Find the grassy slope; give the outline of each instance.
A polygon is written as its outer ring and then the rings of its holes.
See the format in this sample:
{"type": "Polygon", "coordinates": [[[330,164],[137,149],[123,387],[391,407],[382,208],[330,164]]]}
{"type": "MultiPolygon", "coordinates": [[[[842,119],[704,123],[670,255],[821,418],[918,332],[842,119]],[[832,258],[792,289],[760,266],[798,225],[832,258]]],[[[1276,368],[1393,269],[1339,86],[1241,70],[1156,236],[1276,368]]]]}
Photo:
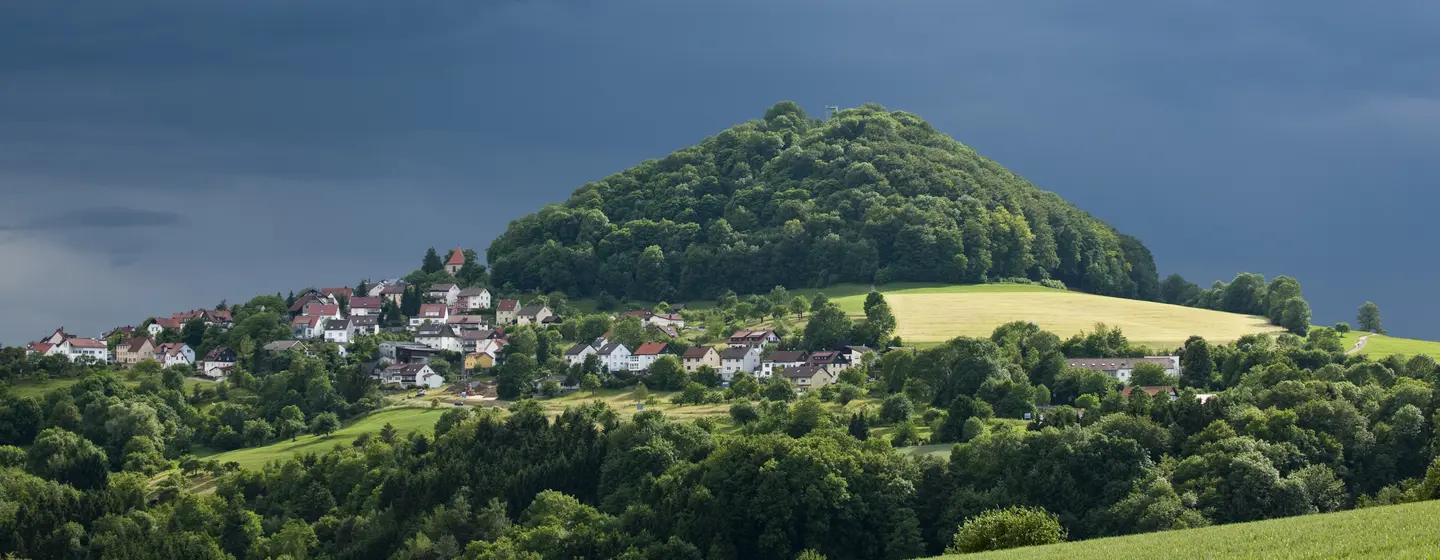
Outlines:
{"type": "Polygon", "coordinates": [[[1164,558],[1327,558],[1352,557],[1399,558],[1433,558],[1440,553],[1440,501],[1418,503],[1196,529],[1126,536],[1039,547],[1030,547],[972,555],[948,556],[942,558],[974,558],[978,560],[1025,559],[1106,560],[1164,558]]]}
{"type": "MultiPolygon", "coordinates": [[[[48,393],[53,391],[67,388],[81,380],[78,376],[69,378],[49,379],[44,381],[22,380],[12,383],[9,388],[16,396],[42,398],[48,393]]],[[[195,385],[208,382],[193,378],[187,378],[184,382],[184,388],[187,393],[192,392],[195,385]]],[[[125,382],[132,387],[139,387],[139,382],[125,382]]]]}
{"type": "Polygon", "coordinates": [[[433,432],[434,423],[448,407],[435,408],[392,408],[379,411],[363,417],[345,426],[327,438],[310,435],[301,436],[295,441],[283,441],[267,446],[240,449],[216,454],[207,457],[221,462],[236,461],[244,468],[257,469],[272,460],[306,452],[323,453],[338,445],[348,444],[362,433],[377,434],[386,423],[393,424],[398,433],[403,435],[414,431],[433,432]]]}
{"type": "MultiPolygon", "coordinates": [[[[1263,318],[1150,302],[1056,290],[1038,286],[1005,284],[971,285],[895,284],[880,287],[897,318],[899,335],[908,343],[922,346],[936,344],[957,336],[988,336],[997,325],[1016,320],[1030,321],[1064,338],[1090,328],[1097,322],[1120,327],[1132,342],[1159,348],[1178,347],[1189,336],[1198,334],[1212,341],[1230,341],[1246,334],[1278,330],[1263,318]]],[[[822,290],[848,312],[860,313],[868,287],[849,285],[822,290]]]]}
{"type": "MultiPolygon", "coordinates": [[[[1380,359],[1393,354],[1401,354],[1409,356],[1420,354],[1427,354],[1433,357],[1440,358],[1440,342],[1390,337],[1383,335],[1370,335],[1365,346],[1358,353],[1376,359],[1380,359]]],[[[1344,346],[1347,350],[1354,347],[1360,336],[1366,334],[1355,331],[1350,331],[1343,336],[1344,346]]]]}

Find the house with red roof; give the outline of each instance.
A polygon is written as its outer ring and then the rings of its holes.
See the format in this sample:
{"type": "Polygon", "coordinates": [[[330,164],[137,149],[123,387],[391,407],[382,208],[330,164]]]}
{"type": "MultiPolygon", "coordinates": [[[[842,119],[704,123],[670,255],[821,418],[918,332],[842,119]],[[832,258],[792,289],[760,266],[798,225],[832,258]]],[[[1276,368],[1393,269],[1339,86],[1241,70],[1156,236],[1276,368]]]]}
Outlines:
{"type": "Polygon", "coordinates": [[[728,345],[732,347],[741,346],[761,347],[772,344],[778,344],[780,340],[773,330],[741,330],[733,333],[729,338],[728,345]]]}
{"type": "Polygon", "coordinates": [[[520,308],[519,300],[513,300],[501,299],[496,306],[496,324],[503,325],[514,324],[516,321],[516,315],[520,308]]]}
{"type": "Polygon", "coordinates": [[[350,313],[353,316],[377,316],[381,314],[382,306],[382,301],[380,297],[372,297],[359,296],[350,299],[349,303],[350,313]]]}
{"type": "Polygon", "coordinates": [[[417,327],[427,322],[434,324],[442,324],[446,323],[449,317],[449,309],[444,303],[437,303],[433,304],[422,304],[416,317],[411,317],[409,323],[411,327],[417,327]]]}
{"type": "Polygon", "coordinates": [[[465,258],[462,249],[458,247],[452,251],[445,265],[445,269],[451,274],[453,275],[458,273],[465,263],[465,258]]]}
{"type": "Polygon", "coordinates": [[[328,318],[314,315],[303,315],[295,317],[292,321],[292,330],[294,338],[305,339],[320,338],[324,336],[324,331],[328,318]]]}
{"type": "Polygon", "coordinates": [[[51,353],[66,356],[72,361],[87,358],[101,364],[110,362],[110,354],[106,342],[94,339],[73,337],[66,339],[53,347],[51,353]]]}
{"type": "Polygon", "coordinates": [[[164,343],[155,348],[153,357],[165,367],[176,365],[193,365],[195,361],[195,354],[193,349],[185,343],[164,343]]]}
{"type": "Polygon", "coordinates": [[[122,341],[116,346],[116,361],[123,366],[127,367],[132,366],[144,359],[154,359],[155,347],[153,341],[148,338],[133,338],[122,341]]]}
{"type": "Polygon", "coordinates": [[[153,338],[159,336],[164,329],[173,329],[177,331],[183,328],[182,322],[172,317],[168,318],[157,318],[146,328],[153,338]]]}
{"type": "Polygon", "coordinates": [[[648,370],[653,363],[663,355],[667,355],[672,353],[668,344],[661,342],[648,342],[643,344],[630,355],[629,362],[629,367],[630,371],[643,371],[648,370]]]}

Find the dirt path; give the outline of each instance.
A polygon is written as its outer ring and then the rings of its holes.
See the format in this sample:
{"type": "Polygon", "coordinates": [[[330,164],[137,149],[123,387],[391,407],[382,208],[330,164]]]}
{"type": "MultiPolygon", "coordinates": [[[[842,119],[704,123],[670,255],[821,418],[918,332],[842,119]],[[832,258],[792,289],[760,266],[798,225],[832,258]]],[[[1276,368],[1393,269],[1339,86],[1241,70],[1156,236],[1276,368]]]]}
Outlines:
{"type": "Polygon", "coordinates": [[[1372,335],[1370,334],[1360,336],[1353,348],[1350,349],[1345,352],[1346,355],[1352,355],[1360,351],[1367,343],[1367,339],[1372,335]]]}

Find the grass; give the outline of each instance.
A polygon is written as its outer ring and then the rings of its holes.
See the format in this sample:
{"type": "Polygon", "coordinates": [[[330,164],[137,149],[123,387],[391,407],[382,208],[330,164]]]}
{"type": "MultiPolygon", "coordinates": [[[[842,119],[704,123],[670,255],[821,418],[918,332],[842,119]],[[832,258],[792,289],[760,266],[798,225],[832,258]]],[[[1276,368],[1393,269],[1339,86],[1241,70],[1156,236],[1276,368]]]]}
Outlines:
{"type": "MultiPolygon", "coordinates": [[[[1190,335],[1200,335],[1213,342],[1228,342],[1247,334],[1280,331],[1264,318],[1151,302],[1057,290],[1033,285],[1001,284],[969,285],[896,284],[879,286],[897,319],[897,333],[908,344],[928,347],[958,336],[989,336],[998,325],[1017,320],[1029,321],[1064,338],[1091,329],[1098,322],[1121,328],[1131,342],[1159,349],[1179,347],[1190,335]]],[[[821,290],[847,312],[861,313],[868,286],[842,285],[821,290]]],[[[809,295],[818,290],[799,290],[809,295]]]]}
{"type": "MultiPolygon", "coordinates": [[[[65,389],[79,382],[84,377],[70,377],[68,378],[53,378],[42,381],[30,380],[19,380],[11,383],[9,387],[14,394],[20,397],[33,397],[38,399],[53,391],[65,389]]],[[[184,382],[184,390],[187,394],[193,391],[195,385],[208,382],[193,378],[186,378],[184,382]]],[[[125,384],[133,388],[139,386],[139,381],[127,381],[125,384]]]]}
{"type": "Polygon", "coordinates": [[[362,433],[377,434],[386,423],[392,424],[401,435],[416,431],[427,433],[433,432],[434,425],[444,411],[452,407],[435,408],[392,408],[378,411],[355,420],[329,436],[324,438],[311,435],[300,436],[294,441],[285,440],[266,446],[240,449],[219,453],[206,457],[223,463],[231,461],[238,462],[243,468],[254,469],[261,467],[270,461],[308,452],[322,454],[339,445],[347,445],[362,433]]]}
{"type": "Polygon", "coordinates": [[[1164,558],[1330,558],[1353,557],[1393,558],[1435,558],[1440,550],[1440,500],[1402,505],[1381,507],[1180,531],[1153,533],[959,556],[941,557],[983,560],[1023,559],[1106,560],[1164,558]]]}
{"type": "MultiPolygon", "coordinates": [[[[1411,356],[1421,354],[1426,354],[1440,359],[1440,342],[1401,338],[1397,338],[1384,335],[1370,335],[1365,346],[1356,353],[1368,356],[1374,359],[1379,359],[1396,354],[1411,356]]],[[[1353,348],[1355,344],[1365,333],[1352,330],[1343,335],[1343,345],[1348,350],[1353,348]]]]}

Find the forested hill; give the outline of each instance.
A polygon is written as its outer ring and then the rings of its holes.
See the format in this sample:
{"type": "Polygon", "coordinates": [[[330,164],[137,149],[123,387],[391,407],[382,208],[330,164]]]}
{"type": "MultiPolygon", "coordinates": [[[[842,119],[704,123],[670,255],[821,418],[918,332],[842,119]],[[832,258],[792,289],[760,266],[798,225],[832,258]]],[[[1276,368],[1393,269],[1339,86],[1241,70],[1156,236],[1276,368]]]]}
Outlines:
{"type": "Polygon", "coordinates": [[[785,101],[767,110],[763,119],[738,125],[700,143],[576,189],[569,200],[514,221],[486,252],[496,284],[584,297],[605,294],[651,300],[710,298],[727,289],[743,293],[765,292],[775,286],[823,286],[839,282],[936,281],[974,283],[1020,277],[1063,282],[1066,286],[1105,295],[1156,300],[1159,284],[1151,253],[1140,243],[934,129],[918,116],[873,105],[841,111],[825,121],[809,118],[797,104],[785,101]]]}

